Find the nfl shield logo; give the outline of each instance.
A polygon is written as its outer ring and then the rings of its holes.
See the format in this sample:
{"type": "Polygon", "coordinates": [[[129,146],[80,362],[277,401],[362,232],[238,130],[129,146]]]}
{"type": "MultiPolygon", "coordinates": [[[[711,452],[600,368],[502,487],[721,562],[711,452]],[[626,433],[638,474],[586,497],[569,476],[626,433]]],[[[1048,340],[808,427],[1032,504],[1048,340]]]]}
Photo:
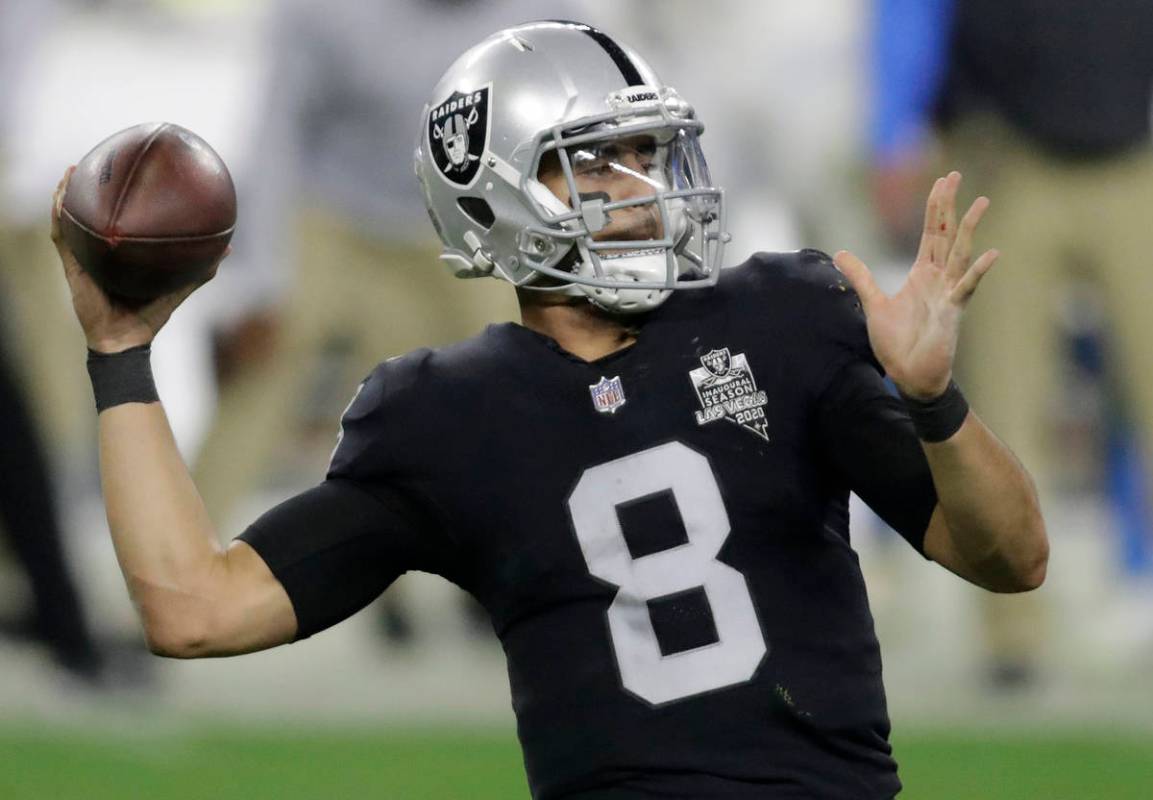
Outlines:
{"type": "Polygon", "coordinates": [[[589,386],[594,408],[601,413],[613,413],[627,402],[619,375],[610,379],[602,377],[598,383],[589,386]]]}

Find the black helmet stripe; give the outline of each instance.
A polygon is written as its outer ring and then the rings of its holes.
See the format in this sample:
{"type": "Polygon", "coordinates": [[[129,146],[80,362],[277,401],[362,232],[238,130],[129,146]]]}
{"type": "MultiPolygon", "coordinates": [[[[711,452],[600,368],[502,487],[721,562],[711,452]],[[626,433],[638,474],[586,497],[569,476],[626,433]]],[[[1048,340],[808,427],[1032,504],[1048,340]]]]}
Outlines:
{"type": "Polygon", "coordinates": [[[638,69],[618,43],[605,33],[586,24],[567,20],[549,20],[547,21],[566,25],[587,35],[599,44],[610,57],[620,71],[628,86],[637,86],[645,84],[638,69]]]}

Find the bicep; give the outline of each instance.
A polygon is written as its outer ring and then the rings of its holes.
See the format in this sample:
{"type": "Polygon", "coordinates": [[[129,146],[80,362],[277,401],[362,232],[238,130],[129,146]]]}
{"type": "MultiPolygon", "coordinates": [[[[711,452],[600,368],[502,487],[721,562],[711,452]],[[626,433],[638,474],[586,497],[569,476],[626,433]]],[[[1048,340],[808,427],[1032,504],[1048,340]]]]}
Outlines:
{"type": "Polygon", "coordinates": [[[293,641],[296,636],[298,623],[293,605],[285,589],[259,554],[243,540],[234,540],[225,552],[220,571],[223,588],[219,595],[218,609],[210,625],[215,634],[209,640],[208,656],[246,653],[270,648],[293,641]]]}
{"type": "Polygon", "coordinates": [[[236,655],[270,648],[293,640],[297,627],[293,606],[283,587],[260,556],[244,542],[234,542],[227,550],[216,554],[200,577],[180,585],[153,585],[146,588],[153,595],[147,604],[141,604],[141,614],[149,647],[154,653],[168,657],[185,659],[236,655]]]}

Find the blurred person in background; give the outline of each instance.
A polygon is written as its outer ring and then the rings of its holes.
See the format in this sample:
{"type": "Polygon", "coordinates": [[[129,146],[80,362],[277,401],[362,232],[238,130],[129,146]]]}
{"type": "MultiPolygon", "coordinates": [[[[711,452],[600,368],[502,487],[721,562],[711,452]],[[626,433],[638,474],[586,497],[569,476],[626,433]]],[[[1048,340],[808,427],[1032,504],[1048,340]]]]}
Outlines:
{"type": "MultiPolygon", "coordinates": [[[[53,449],[49,442],[59,444],[69,438],[57,427],[51,440],[43,434],[54,422],[66,423],[69,415],[60,411],[61,385],[74,384],[54,355],[65,354],[65,362],[76,361],[81,332],[63,315],[41,336],[31,334],[33,320],[52,319],[52,309],[67,311],[57,282],[49,281],[49,270],[35,270],[34,265],[44,261],[43,224],[38,210],[17,209],[0,194],[0,544],[26,578],[31,607],[0,621],[0,633],[15,641],[45,645],[55,662],[84,686],[100,686],[108,674],[106,655],[94,636],[70,567],[59,517],[52,467],[53,449]]],[[[0,161],[0,177],[4,176],[13,126],[11,118],[13,94],[27,77],[29,63],[53,17],[54,4],[40,0],[7,0],[0,4],[0,161]]],[[[20,594],[11,587],[3,587],[5,593],[20,594]]],[[[79,393],[88,394],[88,390],[79,384],[79,393]]]]}
{"type": "MultiPolygon", "coordinates": [[[[250,23],[237,2],[234,10],[205,10],[205,4],[163,0],[88,2],[81,0],[13,0],[0,3],[0,244],[0,313],[9,383],[19,395],[10,404],[31,415],[36,427],[11,438],[12,447],[33,437],[39,452],[4,452],[4,457],[27,459],[27,465],[8,487],[21,519],[53,520],[20,529],[24,558],[14,560],[22,571],[29,556],[39,558],[31,584],[35,601],[51,608],[50,623],[86,630],[86,619],[75,598],[100,606],[102,613],[91,620],[105,667],[103,684],[144,680],[135,618],[127,603],[106,605],[105,587],[115,591],[120,579],[105,536],[92,437],[91,388],[82,381],[83,335],[75,322],[68,293],[54,278],[57,255],[45,243],[47,228],[42,217],[42,171],[54,174],[61,159],[74,159],[111,132],[146,119],[177,119],[208,137],[232,164],[237,130],[248,131],[250,23]],[[22,493],[43,479],[54,490],[52,499],[22,493]],[[121,645],[120,635],[131,636],[132,648],[121,645]],[[68,569],[69,558],[84,569],[68,569]]],[[[167,411],[183,457],[193,463],[210,418],[215,397],[209,332],[220,297],[230,297],[228,276],[194,300],[155,345],[167,364],[155,376],[172,402],[167,411]]],[[[26,639],[44,628],[30,613],[3,626],[26,639]]],[[[9,420],[14,428],[23,423],[15,410],[9,420]]]]}
{"type": "MultiPolygon", "coordinates": [[[[1063,341],[1058,317],[1069,278],[1088,279],[1097,287],[1107,310],[1117,377],[1146,450],[1153,441],[1153,361],[1146,352],[1153,330],[1148,304],[1153,288],[1147,230],[1153,215],[1153,140],[1150,135],[1153,89],[1153,5],[1146,0],[876,0],[873,54],[876,93],[872,140],[874,206],[892,242],[908,249],[919,234],[918,199],[940,163],[961,170],[975,190],[995,198],[997,208],[981,232],[981,241],[996,242],[1013,267],[998,271],[968,312],[958,367],[967,389],[992,426],[1034,471],[1043,501],[1053,501],[1062,443],[1054,440],[1054,407],[1062,393],[1063,341]]],[[[990,675],[997,686],[1016,686],[1030,681],[1039,666],[1046,626],[1040,597],[982,596],[990,675]]]]}
{"type": "MultiPolygon", "coordinates": [[[[29,408],[24,388],[5,351],[11,340],[11,328],[5,324],[0,332],[0,539],[27,578],[32,608],[10,619],[0,620],[0,633],[18,642],[35,642],[47,646],[56,663],[87,685],[99,685],[104,675],[105,658],[97,646],[69,567],[57,513],[55,492],[36,421],[29,408]]],[[[0,323],[4,323],[4,309],[0,307],[0,323]]]]}
{"type": "Polygon", "coordinates": [[[34,66],[47,47],[54,28],[64,15],[63,4],[54,0],[8,0],[0,4],[0,137],[0,279],[4,284],[4,309],[9,359],[18,372],[22,389],[28,393],[31,411],[41,429],[49,467],[69,464],[80,449],[90,453],[91,424],[85,412],[89,390],[70,367],[80,367],[82,359],[75,350],[82,337],[70,318],[68,296],[51,277],[54,254],[44,244],[45,229],[39,202],[33,201],[15,185],[27,154],[21,138],[25,135],[22,100],[38,79],[34,66]]]}
{"type": "MultiPolygon", "coordinates": [[[[61,158],[74,159],[114,132],[145,120],[177,120],[205,137],[234,166],[240,163],[234,141],[248,138],[252,102],[251,11],[240,11],[257,3],[198,4],[181,0],[49,0],[6,3],[3,10],[12,18],[0,33],[16,63],[5,71],[6,127],[3,144],[5,163],[0,182],[3,232],[0,248],[6,249],[11,306],[20,344],[13,356],[22,368],[69,506],[68,515],[83,527],[89,496],[96,488],[89,408],[91,390],[60,365],[78,364],[75,346],[82,339],[71,318],[69,296],[50,278],[57,255],[44,245],[46,227],[38,212],[43,174],[54,175],[61,158]],[[85,80],[84,91],[77,92],[79,75],[85,80]]],[[[216,397],[211,330],[217,315],[233,308],[223,301],[236,295],[227,276],[187,306],[187,312],[157,343],[157,347],[172,354],[156,377],[171,398],[170,419],[185,460],[194,462],[210,421],[216,397]]]]}

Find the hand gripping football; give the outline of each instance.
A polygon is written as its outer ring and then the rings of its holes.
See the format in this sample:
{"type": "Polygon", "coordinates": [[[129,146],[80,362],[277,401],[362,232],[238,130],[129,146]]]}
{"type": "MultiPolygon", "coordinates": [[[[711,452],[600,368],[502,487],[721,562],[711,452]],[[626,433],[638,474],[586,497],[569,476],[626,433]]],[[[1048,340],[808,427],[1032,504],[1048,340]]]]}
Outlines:
{"type": "Polygon", "coordinates": [[[102,141],[80,161],[70,179],[61,207],[60,232],[80,264],[110,296],[129,305],[139,305],[206,278],[227,247],[236,222],[236,197],[232,179],[223,161],[204,140],[182,127],[168,123],[143,123],[119,132],[102,141]]]}

